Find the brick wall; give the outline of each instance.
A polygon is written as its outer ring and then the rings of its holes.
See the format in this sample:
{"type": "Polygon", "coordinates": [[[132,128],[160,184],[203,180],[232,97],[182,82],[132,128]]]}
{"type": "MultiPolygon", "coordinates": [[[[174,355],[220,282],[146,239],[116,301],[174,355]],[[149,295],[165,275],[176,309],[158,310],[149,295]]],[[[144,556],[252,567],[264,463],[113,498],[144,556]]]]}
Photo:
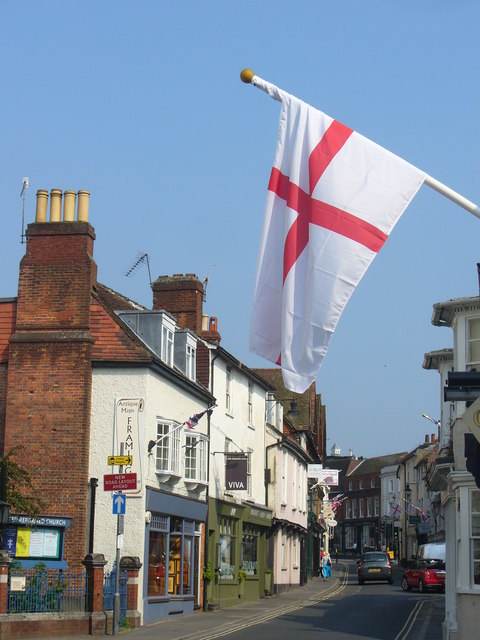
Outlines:
{"type": "Polygon", "coordinates": [[[153,284],[153,309],[160,310],[167,310],[175,316],[179,325],[192,330],[197,334],[201,334],[202,324],[203,286],[195,274],[180,275],[176,274],[171,277],[167,276],[160,276],[153,284]]]}
{"type": "Polygon", "coordinates": [[[27,230],[27,250],[20,266],[16,329],[10,341],[5,426],[5,449],[21,443],[25,446],[24,458],[36,489],[48,506],[41,514],[71,517],[71,527],[66,531],[64,556],[70,567],[79,566],[85,554],[92,372],[91,367],[92,340],[90,333],[90,306],[92,286],[96,279],[96,266],[93,260],[94,229],[86,222],[31,224],[27,230]]]}

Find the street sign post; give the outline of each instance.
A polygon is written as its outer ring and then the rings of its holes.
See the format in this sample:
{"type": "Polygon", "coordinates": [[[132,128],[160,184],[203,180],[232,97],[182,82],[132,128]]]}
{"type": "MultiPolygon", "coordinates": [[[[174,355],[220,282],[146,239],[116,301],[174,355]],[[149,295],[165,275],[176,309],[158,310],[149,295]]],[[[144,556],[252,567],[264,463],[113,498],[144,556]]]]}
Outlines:
{"type": "Polygon", "coordinates": [[[117,456],[108,456],[107,464],[110,466],[115,465],[124,466],[130,466],[132,465],[132,461],[133,459],[131,455],[125,455],[121,456],[119,455],[117,456]]]}
{"type": "Polygon", "coordinates": [[[124,515],[126,511],[126,496],[123,494],[113,494],[113,515],[124,515]]]}
{"type": "Polygon", "coordinates": [[[122,491],[135,490],[137,487],[137,473],[120,473],[118,474],[108,474],[104,475],[104,491],[122,491]]]}

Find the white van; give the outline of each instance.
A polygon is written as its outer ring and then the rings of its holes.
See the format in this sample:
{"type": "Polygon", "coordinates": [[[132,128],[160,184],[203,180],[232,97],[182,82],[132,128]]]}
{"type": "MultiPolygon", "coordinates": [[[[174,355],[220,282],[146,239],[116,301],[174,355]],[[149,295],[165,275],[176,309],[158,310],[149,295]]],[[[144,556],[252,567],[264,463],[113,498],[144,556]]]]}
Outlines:
{"type": "Polygon", "coordinates": [[[446,549],[445,542],[440,542],[438,543],[427,543],[419,546],[418,551],[416,558],[417,561],[425,560],[436,560],[440,561],[445,562],[446,554],[446,549]]]}

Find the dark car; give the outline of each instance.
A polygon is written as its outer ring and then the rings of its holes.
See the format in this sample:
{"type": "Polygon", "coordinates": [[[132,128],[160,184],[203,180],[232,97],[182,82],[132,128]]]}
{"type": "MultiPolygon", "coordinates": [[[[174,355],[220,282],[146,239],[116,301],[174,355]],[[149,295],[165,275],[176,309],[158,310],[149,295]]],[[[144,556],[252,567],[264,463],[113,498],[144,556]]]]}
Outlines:
{"type": "Polygon", "coordinates": [[[358,583],[361,585],[368,581],[386,581],[393,585],[392,569],[389,557],[388,557],[387,553],[378,551],[379,552],[368,552],[363,554],[361,558],[357,563],[358,567],[358,583]]]}
{"type": "Polygon", "coordinates": [[[426,559],[418,560],[413,568],[407,569],[404,573],[401,580],[401,586],[404,591],[408,591],[413,588],[418,588],[421,593],[432,590],[444,591],[445,587],[445,562],[441,559],[433,559],[426,559]]]}

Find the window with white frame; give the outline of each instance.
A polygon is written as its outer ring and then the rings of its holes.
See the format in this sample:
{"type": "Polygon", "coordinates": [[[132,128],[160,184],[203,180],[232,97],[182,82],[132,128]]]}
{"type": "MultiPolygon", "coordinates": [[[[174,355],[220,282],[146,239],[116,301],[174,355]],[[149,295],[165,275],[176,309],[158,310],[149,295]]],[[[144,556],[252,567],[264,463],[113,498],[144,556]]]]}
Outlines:
{"type": "Polygon", "coordinates": [[[227,413],[232,413],[232,395],[231,397],[232,389],[232,371],[230,367],[226,367],[226,391],[225,404],[227,413]]]}
{"type": "Polygon", "coordinates": [[[156,470],[159,471],[171,473],[176,475],[180,475],[180,441],[181,437],[179,425],[173,422],[163,421],[157,421],[157,434],[156,457],[156,470]]]}
{"type": "Polygon", "coordinates": [[[389,479],[388,482],[388,491],[389,493],[393,493],[394,491],[394,484],[393,479],[389,479]]]}
{"type": "Polygon", "coordinates": [[[287,484],[288,480],[287,475],[287,453],[284,448],[282,451],[282,504],[285,505],[287,504],[287,484]]]}
{"type": "Polygon", "coordinates": [[[287,567],[287,536],[285,532],[282,532],[281,545],[281,555],[282,569],[286,569],[287,567]]]}
{"type": "Polygon", "coordinates": [[[294,536],[293,539],[293,564],[294,568],[298,567],[298,541],[296,536],[294,536]]]}
{"type": "Polygon", "coordinates": [[[359,489],[362,490],[364,489],[364,482],[362,478],[359,482],[359,489]]]}
{"type": "Polygon", "coordinates": [[[349,481],[349,486],[348,484],[349,491],[352,491],[353,489],[353,482],[351,481],[349,481]]]}
{"type": "Polygon", "coordinates": [[[376,479],[372,478],[370,483],[370,487],[373,488],[375,488],[375,480],[376,479]]]}
{"type": "Polygon", "coordinates": [[[253,424],[253,384],[252,382],[248,382],[248,415],[247,417],[248,423],[251,427],[253,424]]]}
{"type": "Polygon", "coordinates": [[[252,497],[252,457],[253,451],[250,447],[248,450],[247,448],[247,494],[252,497]]]}
{"type": "Polygon", "coordinates": [[[297,464],[296,460],[294,460],[292,466],[293,467],[292,472],[292,509],[296,509],[297,505],[296,500],[297,500],[296,487],[296,480],[297,464]]]}
{"type": "Polygon", "coordinates": [[[205,483],[207,479],[206,474],[206,460],[207,442],[205,436],[198,434],[186,434],[185,451],[185,479],[205,483]]]}
{"type": "Polygon", "coordinates": [[[194,380],[196,379],[196,349],[192,345],[186,344],[186,375],[189,379],[194,380]]]}
{"type": "Polygon", "coordinates": [[[363,499],[359,499],[359,518],[363,518],[364,516],[364,501],[363,499]]]}
{"type": "Polygon", "coordinates": [[[476,490],[471,490],[471,554],[472,578],[473,585],[480,585],[480,491],[476,490]]]}
{"type": "Polygon", "coordinates": [[[378,516],[379,514],[379,497],[375,497],[374,500],[374,516],[378,516]]]}
{"type": "Polygon", "coordinates": [[[355,519],[357,516],[357,508],[356,500],[352,500],[351,503],[351,515],[352,519],[355,519]]]}
{"type": "Polygon", "coordinates": [[[372,515],[372,499],[369,497],[366,502],[367,502],[367,517],[373,516],[372,515]]]}
{"type": "Polygon", "coordinates": [[[480,363],[480,318],[471,318],[467,320],[467,348],[466,361],[467,369],[476,368],[480,363]]]}
{"type": "Polygon", "coordinates": [[[349,499],[345,500],[345,517],[346,519],[350,519],[351,517],[351,503],[349,499]]]}
{"type": "Polygon", "coordinates": [[[175,327],[174,322],[169,322],[168,318],[164,316],[162,319],[162,328],[161,351],[161,360],[170,366],[173,366],[174,331],[175,327]]]}

